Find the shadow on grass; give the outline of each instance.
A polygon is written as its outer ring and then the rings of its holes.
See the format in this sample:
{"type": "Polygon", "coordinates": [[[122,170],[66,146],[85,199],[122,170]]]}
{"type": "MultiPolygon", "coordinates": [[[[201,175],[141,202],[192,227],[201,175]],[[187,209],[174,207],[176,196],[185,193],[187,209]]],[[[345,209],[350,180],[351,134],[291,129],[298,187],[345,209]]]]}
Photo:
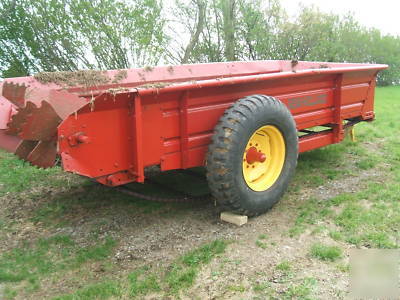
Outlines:
{"type": "MultiPolygon", "coordinates": [[[[183,203],[165,203],[143,200],[124,194],[112,188],[106,187],[87,179],[63,172],[59,167],[52,169],[39,169],[22,162],[12,155],[1,151],[0,170],[0,179],[1,185],[0,196],[10,194],[19,198],[25,198],[35,203],[33,211],[30,215],[33,222],[40,222],[44,224],[59,227],[69,223],[79,222],[79,217],[95,218],[102,214],[105,215],[112,210],[132,213],[132,217],[139,214],[155,215],[155,218],[177,216],[190,212],[198,213],[208,207],[208,214],[213,205],[213,200],[183,203]]],[[[347,173],[345,166],[349,163],[344,158],[345,153],[357,152],[361,148],[348,141],[343,143],[300,154],[295,178],[289,189],[293,190],[300,189],[305,186],[312,187],[322,185],[327,180],[334,180],[347,173]]],[[[205,169],[200,167],[183,172],[179,170],[164,172],[152,177],[145,184],[133,183],[127,185],[128,188],[143,194],[160,197],[181,197],[185,195],[199,196],[210,193],[205,176],[205,169]]]]}
{"type": "MultiPolygon", "coordinates": [[[[1,192],[15,195],[20,198],[24,198],[34,203],[34,207],[29,215],[31,220],[35,223],[39,222],[45,225],[61,227],[67,224],[77,224],[82,218],[93,219],[103,215],[106,219],[107,214],[128,213],[132,217],[145,214],[155,218],[165,217],[163,218],[177,217],[186,213],[192,213],[201,218],[213,211],[213,200],[182,203],[164,203],[139,199],[122,193],[112,188],[101,185],[91,180],[63,172],[59,167],[52,169],[38,169],[20,161],[14,156],[1,151],[0,172],[1,192]]],[[[314,187],[322,185],[328,180],[334,180],[346,175],[350,172],[346,155],[363,152],[359,145],[347,140],[342,143],[311,151],[300,155],[295,177],[289,188],[289,191],[297,191],[305,187],[314,187]]],[[[210,194],[205,175],[205,168],[200,167],[184,171],[178,170],[163,172],[150,178],[145,184],[135,183],[127,184],[128,188],[140,193],[151,196],[172,198],[187,195],[197,196],[210,194]]]]}
{"type": "MultiPolygon", "coordinates": [[[[54,194],[49,198],[42,202],[34,212],[32,218],[32,222],[40,222],[47,225],[61,226],[69,222],[79,222],[79,215],[91,218],[97,217],[108,212],[115,211],[128,212],[134,216],[140,214],[154,215],[154,218],[165,217],[203,210],[205,208],[212,208],[212,200],[191,201],[180,203],[168,203],[144,200],[128,195],[110,187],[103,186],[96,182],[92,181],[87,181],[80,186],[58,193],[54,194]]],[[[181,197],[185,195],[194,196],[206,195],[210,193],[206,180],[202,176],[203,170],[199,168],[191,171],[192,174],[185,174],[179,171],[169,171],[153,177],[147,182],[143,184],[137,183],[132,183],[127,185],[128,188],[136,192],[149,196],[163,197],[168,198],[181,197]]]]}

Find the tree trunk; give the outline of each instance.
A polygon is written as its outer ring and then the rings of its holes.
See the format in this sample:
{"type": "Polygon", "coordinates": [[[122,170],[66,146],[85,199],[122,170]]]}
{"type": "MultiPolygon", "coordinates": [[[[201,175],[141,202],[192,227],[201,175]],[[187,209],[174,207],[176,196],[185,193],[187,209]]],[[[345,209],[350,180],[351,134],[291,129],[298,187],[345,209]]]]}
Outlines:
{"type": "Polygon", "coordinates": [[[197,7],[197,22],[195,30],[192,35],[190,39],[189,43],[186,48],[185,51],[184,55],[181,61],[182,64],[188,63],[193,50],[197,43],[198,43],[200,34],[202,33],[204,27],[204,23],[206,15],[206,2],[203,0],[195,0],[197,7]]]}
{"type": "Polygon", "coordinates": [[[221,3],[223,18],[223,25],[224,37],[225,47],[224,51],[225,57],[227,61],[234,61],[236,57],[235,52],[235,20],[236,0],[222,0],[221,3]]]}

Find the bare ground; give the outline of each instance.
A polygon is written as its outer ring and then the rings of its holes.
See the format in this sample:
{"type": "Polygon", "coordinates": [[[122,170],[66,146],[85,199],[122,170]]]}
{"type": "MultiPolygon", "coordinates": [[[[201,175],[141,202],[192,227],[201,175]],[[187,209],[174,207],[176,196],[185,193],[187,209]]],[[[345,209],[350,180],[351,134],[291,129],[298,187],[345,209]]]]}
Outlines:
{"type": "MultiPolygon", "coordinates": [[[[93,263],[84,270],[68,271],[69,273],[44,279],[41,283],[41,289],[30,294],[19,293],[16,299],[35,298],[45,298],[73,291],[85,285],[81,281],[95,282],[103,278],[121,278],[139,266],[148,265],[164,267],[181,255],[207,242],[217,239],[223,239],[231,241],[222,258],[216,259],[202,268],[194,285],[188,290],[181,293],[180,297],[184,299],[248,299],[267,296],[268,291],[273,291],[276,298],[287,291],[289,285],[300,284],[304,278],[315,278],[317,282],[312,295],[320,299],[343,299],[348,287],[348,274],[337,269],[338,264],[346,264],[349,244],[335,242],[324,231],[316,236],[310,228],[297,237],[290,237],[288,231],[293,225],[298,205],[311,197],[324,200],[344,192],[355,192],[361,189],[366,180],[379,177],[382,173],[382,167],[363,171],[357,170],[357,176],[346,176],[313,188],[309,187],[288,194],[269,212],[259,217],[250,219],[242,228],[219,221],[218,209],[211,203],[201,203],[185,205],[167,205],[146,214],[135,206],[111,205],[120,194],[116,193],[111,195],[107,201],[102,200],[91,205],[83,206],[79,205],[79,198],[87,198],[87,193],[94,189],[107,189],[98,185],[87,185],[73,190],[66,188],[55,191],[50,188],[39,189],[34,199],[18,195],[5,195],[2,200],[1,217],[15,221],[11,229],[1,236],[0,249],[4,251],[12,248],[27,240],[32,241],[40,237],[62,234],[70,234],[80,245],[84,246],[96,230],[96,237],[100,240],[107,236],[113,237],[119,242],[109,263],[113,266],[106,270],[102,262],[93,263]],[[73,205],[66,200],[65,205],[71,207],[59,217],[65,224],[54,226],[46,224],[45,220],[33,221],[32,217],[38,209],[45,206],[61,196],[75,200],[73,205]],[[345,252],[345,256],[340,263],[326,263],[310,258],[309,253],[310,246],[318,241],[339,245],[345,252]],[[274,267],[282,261],[289,261],[291,266],[290,274],[283,274],[274,267]],[[266,234],[265,249],[255,245],[260,234],[266,234]],[[254,285],[266,283],[270,286],[267,291],[255,291],[254,285]]],[[[149,295],[148,298],[159,298],[160,295],[149,295]]]]}

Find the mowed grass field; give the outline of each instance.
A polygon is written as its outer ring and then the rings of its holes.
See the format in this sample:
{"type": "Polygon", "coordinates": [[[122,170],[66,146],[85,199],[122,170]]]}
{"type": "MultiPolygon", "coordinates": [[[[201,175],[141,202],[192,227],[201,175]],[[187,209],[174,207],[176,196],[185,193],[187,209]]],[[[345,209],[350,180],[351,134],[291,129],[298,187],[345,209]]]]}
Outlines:
{"type": "MultiPolygon", "coordinates": [[[[258,299],[342,299],[346,295],[349,274],[348,255],[351,248],[400,248],[400,86],[376,88],[376,121],[356,125],[356,143],[347,138],[343,143],[301,154],[295,177],[283,199],[267,214],[251,220],[241,229],[218,221],[218,209],[211,203],[162,204],[135,199],[80,177],[62,172],[59,167],[43,170],[31,166],[4,152],[0,153],[0,299],[121,299],[142,298],[157,299],[163,297],[177,298],[258,299]]],[[[155,181],[197,194],[208,192],[204,180],[178,173],[157,175],[155,181]]],[[[134,184],[131,186],[146,193],[165,194],[170,193],[150,183],[143,185],[134,184]]]]}

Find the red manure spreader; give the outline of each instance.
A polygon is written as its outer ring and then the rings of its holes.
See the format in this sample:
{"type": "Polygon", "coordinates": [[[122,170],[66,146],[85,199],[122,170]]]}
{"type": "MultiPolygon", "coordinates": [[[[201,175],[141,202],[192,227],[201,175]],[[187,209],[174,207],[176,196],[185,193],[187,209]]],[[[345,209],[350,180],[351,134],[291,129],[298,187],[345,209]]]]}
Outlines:
{"type": "Polygon", "coordinates": [[[361,121],[374,120],[374,92],[377,73],[388,66],[373,64],[334,63],[295,61],[255,61],[251,62],[231,62],[152,67],[107,71],[43,72],[31,77],[10,78],[0,82],[0,147],[16,154],[19,158],[44,169],[53,166],[59,156],[63,170],[92,178],[105,185],[118,186],[133,182],[144,182],[148,168],[158,168],[162,171],[206,166],[207,179],[213,197],[226,209],[251,216],[263,213],[275,204],[285,191],[296,168],[298,153],[340,142],[346,129],[361,121]]]}

